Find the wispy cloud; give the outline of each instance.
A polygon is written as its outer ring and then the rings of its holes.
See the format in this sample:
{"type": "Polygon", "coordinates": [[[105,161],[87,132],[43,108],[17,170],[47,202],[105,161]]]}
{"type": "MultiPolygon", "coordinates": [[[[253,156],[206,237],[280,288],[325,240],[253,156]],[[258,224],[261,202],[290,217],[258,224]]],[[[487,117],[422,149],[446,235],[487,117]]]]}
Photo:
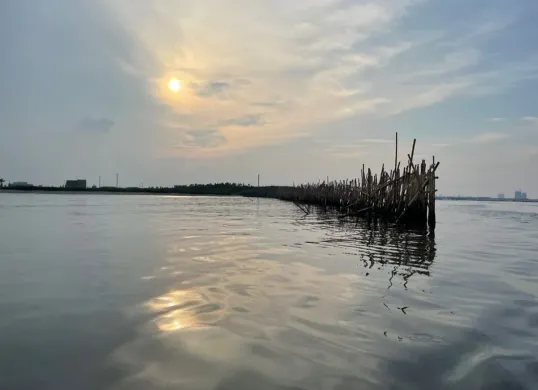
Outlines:
{"type": "Polygon", "coordinates": [[[265,125],[264,121],[262,119],[262,114],[251,114],[225,120],[219,123],[219,126],[223,127],[228,126],[234,126],[249,127],[259,125],[265,125]]]}
{"type": "Polygon", "coordinates": [[[353,143],[351,144],[334,144],[324,149],[324,153],[331,155],[338,158],[349,159],[356,159],[363,158],[369,154],[369,153],[362,144],[358,143],[353,143]]]}
{"type": "Polygon", "coordinates": [[[193,87],[197,89],[197,95],[203,97],[207,97],[221,95],[230,88],[230,83],[223,81],[212,81],[205,83],[201,87],[196,83],[192,83],[193,87]]]}
{"type": "Polygon", "coordinates": [[[530,123],[534,125],[538,125],[538,117],[532,116],[527,116],[522,118],[522,120],[525,122],[530,123]]]}
{"type": "Polygon", "coordinates": [[[194,131],[217,123],[230,128],[222,130],[227,141],[215,148],[214,152],[232,151],[288,140],[314,127],[349,117],[376,116],[383,117],[432,106],[456,97],[469,98],[498,92],[528,78],[538,77],[538,69],[524,60],[490,63],[482,47],[484,41],[508,27],[513,20],[483,18],[477,13],[475,22],[457,26],[447,23],[411,34],[405,28],[415,23],[427,0],[361,0],[353,2],[337,0],[297,1],[292,3],[275,0],[270,8],[265,1],[256,0],[243,4],[239,13],[236,6],[212,0],[201,3],[191,0],[179,0],[162,7],[133,5],[130,1],[126,20],[136,20],[141,40],[157,54],[169,74],[189,80],[193,88],[193,96],[185,92],[183,98],[171,99],[163,92],[155,97],[165,100],[176,110],[191,115],[192,120],[187,124],[194,131]],[[257,109],[264,107],[264,127],[249,132],[238,129],[256,124],[257,109]],[[150,7],[152,19],[141,18],[150,7]],[[244,118],[235,122],[231,118],[244,118]]]}
{"type": "Polygon", "coordinates": [[[487,132],[485,133],[479,134],[466,141],[469,143],[476,144],[480,144],[496,142],[503,140],[504,140],[510,137],[510,134],[503,133],[497,132],[487,132]]]}
{"type": "Polygon", "coordinates": [[[181,150],[192,148],[206,148],[215,147],[225,142],[224,136],[216,129],[198,129],[194,130],[190,130],[184,131],[178,133],[180,142],[175,144],[174,148],[181,150]]]}
{"type": "Polygon", "coordinates": [[[391,139],[372,138],[367,138],[369,139],[364,139],[360,141],[361,143],[372,144],[380,144],[395,143],[395,140],[391,139]]]}
{"type": "Polygon", "coordinates": [[[231,150],[289,139],[313,125],[363,113],[371,113],[390,103],[391,99],[373,91],[368,79],[352,80],[367,70],[381,69],[414,46],[410,41],[388,41],[380,45],[368,41],[391,31],[393,27],[418,1],[405,0],[361,1],[356,3],[328,0],[310,2],[301,0],[292,5],[278,0],[269,9],[263,1],[251,1],[238,12],[235,7],[216,1],[201,3],[188,0],[181,0],[163,7],[151,7],[152,19],[141,22],[142,6],[129,4],[126,20],[136,20],[141,40],[156,53],[168,70],[166,74],[190,81],[194,98],[189,97],[187,91],[182,98],[169,97],[166,88],[155,97],[167,101],[174,109],[200,119],[190,121],[187,125],[193,129],[202,128],[212,122],[231,126],[229,116],[249,118],[246,122],[234,123],[239,126],[254,122],[257,107],[269,108],[264,115],[265,127],[254,132],[241,133],[241,141],[237,143],[238,134],[228,134],[226,143],[218,148],[231,150]],[[197,101],[196,97],[226,99],[226,105],[209,107],[203,100],[197,101]],[[170,37],[178,37],[182,49],[174,51],[177,46],[170,37]],[[247,80],[237,88],[230,80],[247,80]],[[204,8],[204,13],[194,12],[204,8]]]}
{"type": "Polygon", "coordinates": [[[456,95],[464,93],[472,84],[468,81],[460,81],[451,83],[441,82],[437,84],[420,85],[409,88],[409,96],[405,99],[399,99],[398,104],[395,105],[391,114],[399,114],[414,109],[428,107],[446,100],[456,95]]]}
{"type": "Polygon", "coordinates": [[[431,69],[424,69],[410,74],[407,78],[409,79],[420,80],[427,77],[446,76],[473,66],[479,63],[481,54],[479,50],[475,49],[466,49],[458,50],[458,48],[453,52],[446,53],[431,69]]]}
{"type": "Polygon", "coordinates": [[[124,166],[135,176],[151,177],[155,184],[176,179],[180,170],[187,181],[200,179],[195,168],[186,176],[189,166],[206,166],[210,180],[249,177],[262,166],[274,175],[275,183],[285,176],[297,181],[323,170],[356,176],[356,165],[341,160],[348,157],[378,167],[393,150],[393,131],[400,131],[401,142],[417,137],[421,146],[417,153],[430,154],[430,146],[443,163],[443,185],[483,186],[461,169],[470,163],[489,169],[499,152],[507,157],[496,169],[505,171],[506,184],[518,173],[521,181],[532,175],[527,151],[538,144],[538,120],[531,104],[537,99],[538,60],[532,35],[536,10],[533,0],[514,1],[354,0],[228,0],[88,1],[57,0],[53,2],[5,2],[6,12],[0,12],[0,53],[11,61],[0,61],[0,163],[11,177],[35,175],[40,181],[76,173],[87,176],[124,166]],[[71,166],[65,168],[49,155],[70,151],[71,166]],[[170,78],[180,79],[182,88],[177,94],[167,89],[170,78]],[[72,15],[85,15],[77,20],[78,29],[72,29],[72,15]],[[292,159],[308,160],[308,164],[291,164],[292,159]],[[167,163],[155,161],[165,154],[167,163]],[[20,155],[30,156],[22,162],[20,155]]]}

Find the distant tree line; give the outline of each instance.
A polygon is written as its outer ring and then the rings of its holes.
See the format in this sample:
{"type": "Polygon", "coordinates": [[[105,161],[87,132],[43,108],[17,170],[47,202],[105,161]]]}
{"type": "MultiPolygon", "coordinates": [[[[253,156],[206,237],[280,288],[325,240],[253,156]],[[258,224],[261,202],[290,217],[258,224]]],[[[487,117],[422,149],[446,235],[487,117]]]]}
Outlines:
{"type": "Polygon", "coordinates": [[[136,193],[159,194],[174,194],[197,195],[215,195],[220,196],[229,195],[253,197],[265,197],[278,198],[279,189],[284,187],[274,186],[256,187],[245,184],[224,182],[226,183],[195,184],[183,185],[176,185],[173,187],[148,187],[144,188],[136,187],[89,187],[84,190],[75,190],[61,186],[57,187],[53,186],[10,186],[9,189],[29,192],[34,191],[69,192],[88,193],[136,193]]]}

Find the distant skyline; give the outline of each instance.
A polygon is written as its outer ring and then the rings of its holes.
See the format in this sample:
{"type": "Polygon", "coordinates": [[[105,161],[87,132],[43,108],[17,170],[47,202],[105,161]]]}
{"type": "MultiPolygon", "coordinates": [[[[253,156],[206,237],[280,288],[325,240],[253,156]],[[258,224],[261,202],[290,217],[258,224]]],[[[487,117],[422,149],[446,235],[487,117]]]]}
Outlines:
{"type": "Polygon", "coordinates": [[[121,186],[150,186],[230,181],[256,184],[258,172],[262,185],[299,183],[324,178],[341,179],[358,177],[362,163],[378,172],[383,162],[390,167],[394,160],[394,133],[399,132],[400,159],[404,162],[413,138],[417,138],[417,157],[439,160],[439,193],[490,196],[503,193],[510,198],[519,189],[538,199],[536,172],[538,165],[538,29],[538,2],[534,0],[452,0],[273,0],[166,0],[143,1],[117,0],[19,0],[0,3],[0,179],[61,186],[67,179],[83,178],[96,185],[100,176],[105,184],[113,185],[119,172],[121,186]]]}

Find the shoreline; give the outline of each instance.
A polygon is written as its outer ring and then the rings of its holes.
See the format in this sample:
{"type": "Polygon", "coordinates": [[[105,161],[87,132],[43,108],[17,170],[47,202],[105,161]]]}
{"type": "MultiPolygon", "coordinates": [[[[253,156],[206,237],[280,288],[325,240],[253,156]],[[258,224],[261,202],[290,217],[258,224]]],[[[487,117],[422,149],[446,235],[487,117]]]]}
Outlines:
{"type": "Polygon", "coordinates": [[[69,195],[77,194],[86,195],[144,195],[153,196],[157,195],[176,196],[240,196],[242,195],[228,194],[205,194],[195,193],[161,192],[127,191],[99,191],[85,190],[87,191],[79,190],[16,190],[10,189],[8,190],[0,190],[0,194],[4,193],[17,194],[49,194],[60,195],[64,194],[69,195]]]}
{"type": "MultiPolygon", "coordinates": [[[[132,188],[106,189],[88,189],[84,190],[54,189],[22,189],[0,188],[0,194],[4,193],[15,194],[56,194],[54,195],[69,194],[106,195],[143,195],[152,196],[156,195],[177,196],[212,196],[233,197],[270,198],[279,199],[275,192],[285,187],[270,186],[272,187],[253,187],[235,191],[223,192],[214,192],[208,191],[200,192],[194,191],[190,192],[186,191],[170,189],[136,189],[132,188]]],[[[451,197],[444,196],[435,198],[439,201],[463,201],[486,202],[526,203],[538,203],[538,199],[528,199],[522,200],[506,198],[504,199],[481,197],[451,197]]]]}
{"type": "Polygon", "coordinates": [[[278,199],[280,191],[286,187],[273,186],[259,187],[253,187],[231,184],[233,185],[201,185],[181,186],[177,188],[145,188],[145,189],[133,187],[123,188],[109,187],[105,188],[67,189],[60,187],[43,187],[13,188],[5,187],[0,189],[0,193],[23,194],[80,194],[97,195],[101,194],[106,195],[156,195],[179,196],[237,196],[267,198],[274,198],[278,199]]]}

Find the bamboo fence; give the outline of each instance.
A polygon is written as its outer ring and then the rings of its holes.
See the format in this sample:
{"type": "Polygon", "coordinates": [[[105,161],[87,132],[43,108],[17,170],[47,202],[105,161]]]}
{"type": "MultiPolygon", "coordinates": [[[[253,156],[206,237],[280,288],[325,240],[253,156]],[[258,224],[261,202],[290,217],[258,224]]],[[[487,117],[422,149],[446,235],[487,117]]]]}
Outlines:
{"type": "Polygon", "coordinates": [[[402,164],[398,160],[398,136],[396,132],[396,149],[394,167],[388,172],[383,165],[379,174],[373,174],[371,169],[362,167],[360,177],[349,180],[335,181],[323,181],[296,186],[283,189],[279,195],[280,199],[292,201],[307,214],[311,211],[309,206],[333,207],[339,210],[341,217],[350,216],[377,215],[400,222],[408,224],[429,226],[433,230],[436,224],[435,205],[436,181],[436,173],[439,163],[432,156],[432,163],[428,165],[425,160],[415,164],[414,157],[416,138],[413,142],[411,153],[407,155],[407,165],[401,169],[402,164]]]}

